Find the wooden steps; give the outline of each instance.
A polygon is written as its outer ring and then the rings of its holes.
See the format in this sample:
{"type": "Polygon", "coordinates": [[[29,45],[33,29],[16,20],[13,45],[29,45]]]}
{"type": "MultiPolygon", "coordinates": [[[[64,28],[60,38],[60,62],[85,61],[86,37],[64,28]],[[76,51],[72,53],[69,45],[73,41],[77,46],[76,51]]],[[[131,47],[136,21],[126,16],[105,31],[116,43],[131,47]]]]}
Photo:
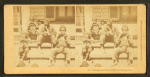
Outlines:
{"type": "MultiPolygon", "coordinates": [[[[105,49],[106,53],[101,52],[101,49],[99,48],[95,48],[90,54],[91,59],[112,59],[113,54],[114,52],[113,48],[105,49]]],[[[121,53],[119,57],[119,59],[127,59],[127,54],[125,53],[121,53]]],[[[137,59],[137,48],[133,48],[134,55],[133,53],[134,60],[135,59],[137,59]]]]}
{"type": "MultiPolygon", "coordinates": [[[[28,45],[30,49],[27,54],[27,58],[29,59],[29,63],[31,59],[34,60],[49,60],[50,52],[51,52],[52,44],[50,43],[44,43],[41,45],[41,49],[42,53],[39,53],[37,47],[38,49],[37,44],[36,42],[32,43],[29,43],[28,45]]],[[[71,40],[71,44],[70,49],[71,54],[70,57],[71,55],[71,60],[75,60],[75,41],[73,40],[71,40]]],[[[64,54],[59,54],[56,56],[56,60],[65,60],[65,58],[64,54]]]]}
{"type": "MultiPolygon", "coordinates": [[[[51,49],[44,49],[40,50],[43,52],[41,53],[39,53],[37,49],[38,48],[32,48],[29,52],[28,50],[27,57],[29,60],[30,61],[32,59],[38,59],[45,60],[49,60],[49,56],[50,56],[51,49]]],[[[70,54],[71,60],[75,60],[75,49],[70,49],[71,55],[70,54]]],[[[65,60],[65,58],[64,54],[59,54],[56,56],[56,60],[65,60]]]]}

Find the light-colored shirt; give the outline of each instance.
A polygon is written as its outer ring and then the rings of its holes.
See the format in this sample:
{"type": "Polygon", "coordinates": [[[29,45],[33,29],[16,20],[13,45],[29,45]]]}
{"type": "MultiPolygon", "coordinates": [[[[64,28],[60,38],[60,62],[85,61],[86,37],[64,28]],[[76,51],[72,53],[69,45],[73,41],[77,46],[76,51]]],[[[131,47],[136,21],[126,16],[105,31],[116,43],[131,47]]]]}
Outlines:
{"type": "Polygon", "coordinates": [[[103,28],[102,29],[101,33],[103,34],[112,33],[114,35],[118,35],[119,33],[118,28],[115,26],[113,24],[111,29],[109,26],[105,25],[101,27],[103,28]]]}
{"type": "Polygon", "coordinates": [[[132,43],[133,45],[133,37],[129,34],[127,34],[121,33],[118,38],[119,38],[121,43],[120,44],[119,46],[131,46],[132,43]]]}
{"type": "Polygon", "coordinates": [[[67,47],[68,43],[70,46],[71,43],[70,36],[66,34],[64,35],[62,35],[59,33],[54,41],[56,41],[54,42],[58,44],[55,46],[62,46],[67,47]]]}
{"type": "Polygon", "coordinates": [[[49,33],[57,34],[57,33],[52,25],[50,25],[50,28],[48,28],[43,24],[42,23],[39,27],[39,32],[38,30],[39,34],[45,34],[43,33],[47,32],[47,29],[49,33]]]}

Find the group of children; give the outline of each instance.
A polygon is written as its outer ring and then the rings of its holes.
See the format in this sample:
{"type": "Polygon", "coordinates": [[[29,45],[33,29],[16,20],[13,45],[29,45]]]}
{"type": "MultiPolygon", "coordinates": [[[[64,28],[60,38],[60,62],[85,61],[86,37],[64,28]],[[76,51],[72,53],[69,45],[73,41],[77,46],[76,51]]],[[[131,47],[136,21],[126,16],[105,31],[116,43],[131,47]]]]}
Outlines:
{"type": "Polygon", "coordinates": [[[58,34],[53,27],[53,26],[50,25],[50,21],[46,20],[45,19],[44,24],[43,26],[40,22],[41,21],[37,21],[37,25],[35,22],[30,22],[28,29],[28,33],[25,34],[24,32],[22,35],[22,40],[20,41],[19,54],[21,60],[23,60],[27,59],[26,55],[29,50],[28,42],[27,38],[29,37],[32,40],[37,40],[37,44],[39,53],[43,54],[42,53],[41,50],[41,46],[44,42],[48,42],[52,44],[53,46],[50,51],[50,55],[49,58],[50,62],[50,66],[54,65],[55,61],[56,60],[54,60],[57,54],[62,53],[66,55],[65,65],[68,66],[70,62],[70,53],[69,49],[70,45],[70,37],[68,34],[67,36],[66,29],[67,31],[66,26],[62,25],[61,27],[60,25],[59,32],[58,34]]]}
{"type": "Polygon", "coordinates": [[[83,40],[82,53],[83,59],[84,61],[89,60],[90,60],[90,54],[92,50],[91,42],[92,44],[93,40],[95,41],[99,41],[100,43],[101,50],[103,53],[107,53],[106,52],[104,48],[104,44],[107,42],[111,42],[114,43],[114,53],[112,57],[113,61],[113,65],[111,66],[113,66],[117,65],[119,61],[118,60],[119,54],[121,53],[125,53],[129,54],[128,65],[131,66],[133,62],[133,48],[132,50],[133,43],[133,39],[131,35],[129,33],[129,28],[127,24],[124,24],[122,27],[122,32],[119,32],[116,26],[112,25],[112,20],[110,19],[106,20],[108,21],[101,20],[103,21],[96,20],[98,19],[93,19],[94,22],[93,23],[91,27],[91,29],[90,33],[85,33],[84,35],[85,39],[83,40]]]}
{"type": "MultiPolygon", "coordinates": [[[[112,57],[113,61],[113,66],[118,64],[118,58],[120,53],[125,53],[129,54],[128,65],[131,65],[133,62],[133,48],[132,50],[133,43],[133,39],[131,35],[129,33],[129,28],[126,24],[122,26],[122,32],[119,32],[117,28],[113,24],[112,26],[112,21],[113,20],[109,19],[106,21],[101,21],[101,22],[95,19],[93,25],[92,23],[90,34],[85,34],[85,37],[83,41],[82,52],[83,58],[86,62],[86,60],[90,60],[90,54],[92,50],[92,45],[91,47],[92,40],[96,40],[100,42],[101,51],[105,53],[106,52],[104,49],[104,45],[106,42],[110,42],[114,43],[114,53],[112,57]]],[[[20,41],[19,52],[20,59],[23,60],[27,59],[26,55],[29,50],[28,43],[27,37],[28,39],[28,37],[34,40],[37,40],[38,51],[41,53],[41,45],[45,42],[50,42],[53,46],[54,47],[50,50],[50,54],[49,58],[50,62],[50,66],[54,65],[55,64],[55,60],[54,60],[57,54],[62,53],[66,55],[65,65],[66,65],[67,67],[70,62],[70,53],[69,49],[70,45],[70,36],[66,34],[66,28],[64,25],[60,26],[59,31],[59,33],[57,33],[53,27],[53,26],[50,25],[50,21],[46,20],[44,21],[44,25],[41,24],[38,20],[36,25],[34,22],[30,22],[28,29],[28,33],[26,34],[22,34],[22,40],[20,41]]]]}

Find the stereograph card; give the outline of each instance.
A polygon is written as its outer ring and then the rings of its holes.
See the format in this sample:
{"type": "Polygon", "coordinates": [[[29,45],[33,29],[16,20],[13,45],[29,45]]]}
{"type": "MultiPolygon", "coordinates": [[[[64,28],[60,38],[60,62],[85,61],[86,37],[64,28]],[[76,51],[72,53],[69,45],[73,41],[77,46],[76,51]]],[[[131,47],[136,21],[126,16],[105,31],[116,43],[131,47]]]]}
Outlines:
{"type": "Polygon", "coordinates": [[[146,6],[143,4],[88,4],[84,5],[84,4],[77,5],[75,4],[69,5],[64,5],[5,5],[4,8],[4,69],[4,73],[7,74],[141,74],[146,72],[146,6]]]}

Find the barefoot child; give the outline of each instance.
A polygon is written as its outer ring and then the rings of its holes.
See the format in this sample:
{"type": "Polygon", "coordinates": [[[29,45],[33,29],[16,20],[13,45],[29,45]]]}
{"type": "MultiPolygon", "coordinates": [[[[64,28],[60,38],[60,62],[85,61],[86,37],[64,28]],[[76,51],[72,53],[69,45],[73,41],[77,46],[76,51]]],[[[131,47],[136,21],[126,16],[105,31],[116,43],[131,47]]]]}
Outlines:
{"type": "Polygon", "coordinates": [[[61,25],[59,30],[60,32],[53,41],[53,42],[55,45],[55,46],[52,50],[50,54],[50,59],[49,57],[50,61],[50,66],[54,65],[55,64],[55,60],[54,60],[56,56],[56,55],[61,53],[65,55],[66,56],[65,59],[65,64],[67,67],[70,63],[70,55],[71,51],[69,50],[70,44],[70,36],[66,34],[66,27],[62,25],[62,27],[61,25]]]}
{"type": "Polygon", "coordinates": [[[28,36],[26,34],[22,34],[22,38],[20,42],[19,49],[19,53],[18,53],[20,61],[20,64],[19,62],[18,67],[25,66],[24,62],[23,61],[23,60],[27,60],[27,53],[29,50],[28,44],[27,41],[28,36]]]}

